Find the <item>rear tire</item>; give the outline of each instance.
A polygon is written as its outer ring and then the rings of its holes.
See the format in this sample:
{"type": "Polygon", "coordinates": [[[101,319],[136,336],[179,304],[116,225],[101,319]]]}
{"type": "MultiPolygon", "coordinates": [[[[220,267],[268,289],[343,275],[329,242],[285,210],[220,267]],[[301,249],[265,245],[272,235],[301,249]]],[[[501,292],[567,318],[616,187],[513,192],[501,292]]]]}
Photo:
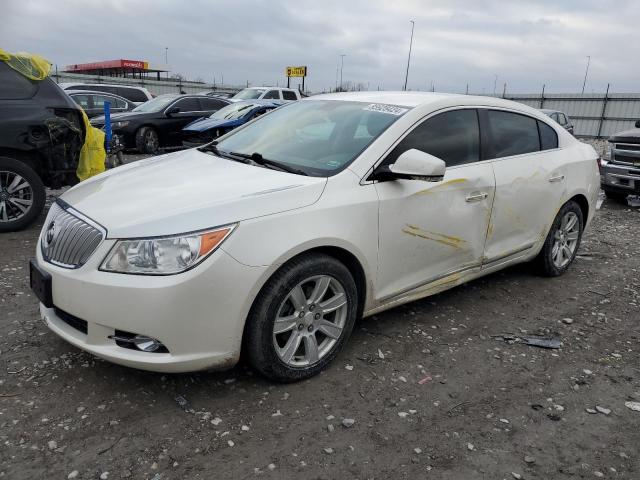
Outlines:
{"type": "Polygon", "coordinates": [[[44,208],[46,194],[44,185],[38,174],[26,163],[7,157],[0,157],[0,232],[9,232],[23,229],[30,225],[37,218],[44,208]]]}
{"type": "Polygon", "coordinates": [[[309,254],[293,260],[280,269],[265,285],[256,299],[249,315],[245,329],[244,346],[250,364],[261,373],[272,380],[287,382],[299,381],[316,375],[330,363],[344,346],[351,334],[357,313],[358,295],[354,280],[348,269],[333,257],[321,254],[309,254]]]}
{"type": "Polygon", "coordinates": [[[609,191],[611,190],[604,189],[605,196],[609,199],[616,202],[621,203],[625,203],[626,205],[627,194],[626,194],[615,192],[609,191]]]}
{"type": "Polygon", "coordinates": [[[157,132],[151,127],[142,127],[136,132],[135,139],[136,147],[139,152],[145,154],[154,154],[158,151],[160,143],[159,142],[159,138],[157,132]]]}
{"type": "Polygon", "coordinates": [[[560,276],[566,271],[573,262],[580,245],[582,235],[584,226],[584,221],[582,211],[578,204],[573,201],[568,201],[559,211],[550,229],[542,249],[534,261],[536,267],[540,274],[550,277],[560,276]]]}

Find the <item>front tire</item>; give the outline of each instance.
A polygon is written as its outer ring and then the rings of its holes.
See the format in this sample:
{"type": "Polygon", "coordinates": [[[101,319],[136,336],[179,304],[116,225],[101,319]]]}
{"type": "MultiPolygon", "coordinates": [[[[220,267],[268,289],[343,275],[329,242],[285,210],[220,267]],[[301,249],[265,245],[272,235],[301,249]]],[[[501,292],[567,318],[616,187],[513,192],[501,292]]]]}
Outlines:
{"type": "Polygon", "coordinates": [[[0,232],[7,232],[21,230],[30,225],[38,216],[44,208],[46,194],[43,182],[35,171],[25,163],[8,157],[0,157],[0,232]]]}
{"type": "Polygon", "coordinates": [[[553,277],[562,275],[569,267],[574,260],[580,244],[584,226],[584,220],[581,208],[575,201],[568,201],[560,210],[555,218],[541,251],[534,261],[539,272],[545,276],[553,277]]]}
{"type": "Polygon", "coordinates": [[[158,135],[156,131],[151,127],[142,127],[136,132],[135,139],[136,147],[139,152],[145,154],[154,154],[158,151],[160,144],[158,135]]]}
{"type": "Polygon", "coordinates": [[[245,330],[245,347],[249,362],[257,370],[268,378],[283,382],[293,382],[314,376],[324,369],[335,357],[350,337],[357,314],[358,294],[354,280],[348,269],[335,258],[321,254],[309,254],[291,261],[274,274],[259,294],[250,312],[245,330]]]}

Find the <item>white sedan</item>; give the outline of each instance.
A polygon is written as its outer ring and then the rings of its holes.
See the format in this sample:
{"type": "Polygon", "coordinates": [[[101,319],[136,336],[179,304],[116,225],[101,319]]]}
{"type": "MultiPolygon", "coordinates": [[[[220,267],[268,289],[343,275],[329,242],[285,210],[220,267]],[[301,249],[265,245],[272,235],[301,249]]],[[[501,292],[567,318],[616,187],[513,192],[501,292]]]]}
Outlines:
{"type": "Polygon", "coordinates": [[[593,217],[600,183],[595,150],[577,140],[542,113],[520,104],[494,98],[424,93],[361,92],[316,96],[286,105],[230,133],[207,146],[144,160],[103,173],[68,190],[51,208],[38,242],[37,258],[31,262],[31,285],[41,301],[40,311],[50,329],[73,345],[115,363],[153,371],[178,372],[230,367],[238,361],[241,350],[256,369],[274,380],[291,381],[310,377],[326,367],[346,344],[356,319],[433,294],[520,262],[532,261],[542,274],[555,277],[565,272],[574,259],[584,230],[593,217]]]}

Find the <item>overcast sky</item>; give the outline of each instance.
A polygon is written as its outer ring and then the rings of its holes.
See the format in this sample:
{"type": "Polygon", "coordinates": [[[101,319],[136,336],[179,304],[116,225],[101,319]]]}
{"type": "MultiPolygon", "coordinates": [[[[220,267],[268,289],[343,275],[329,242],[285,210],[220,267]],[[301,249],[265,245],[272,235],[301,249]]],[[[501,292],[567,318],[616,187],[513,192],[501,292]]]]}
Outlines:
{"type": "Polygon", "coordinates": [[[436,91],[464,92],[468,83],[471,93],[493,93],[495,83],[500,94],[506,81],[509,92],[539,92],[544,83],[548,92],[581,92],[588,54],[592,58],[585,92],[602,92],[610,81],[612,92],[640,92],[640,1],[556,0],[519,1],[475,0],[394,0],[380,1],[276,0],[236,1],[102,0],[3,0],[0,46],[10,51],[27,51],[41,54],[62,69],[64,65],[121,58],[163,63],[166,46],[170,68],[190,79],[219,82],[223,74],[225,83],[260,85],[286,82],[283,69],[289,65],[308,65],[307,84],[314,92],[335,87],[340,54],[344,54],[343,81],[360,82],[372,89],[401,89],[404,81],[412,20],[416,20],[408,88],[426,90],[434,83],[436,91]]]}

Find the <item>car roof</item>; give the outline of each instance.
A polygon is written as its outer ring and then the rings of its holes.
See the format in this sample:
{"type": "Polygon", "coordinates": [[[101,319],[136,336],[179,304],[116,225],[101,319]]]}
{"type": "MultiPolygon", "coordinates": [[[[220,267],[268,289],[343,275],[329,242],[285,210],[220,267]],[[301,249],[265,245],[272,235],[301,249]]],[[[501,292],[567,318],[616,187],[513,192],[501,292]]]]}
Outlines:
{"type": "Polygon", "coordinates": [[[302,101],[333,100],[349,101],[367,103],[379,103],[399,106],[411,109],[432,104],[438,108],[445,108],[450,106],[487,107],[494,107],[515,110],[535,116],[548,118],[538,110],[523,104],[509,100],[496,97],[431,92],[379,91],[369,92],[350,92],[323,94],[303,98],[302,101]]]}
{"type": "Polygon", "coordinates": [[[296,89],[287,87],[264,86],[253,86],[251,87],[247,87],[243,90],[250,89],[271,89],[275,90],[292,91],[296,92],[296,89]]]}
{"type": "Polygon", "coordinates": [[[230,103],[230,105],[236,105],[249,104],[267,106],[279,106],[284,104],[287,102],[280,100],[270,99],[264,100],[266,99],[256,99],[254,100],[243,100],[235,102],[230,103]]]}
{"type": "Polygon", "coordinates": [[[65,90],[66,93],[70,95],[73,94],[89,94],[96,95],[109,96],[124,99],[122,100],[130,101],[125,98],[119,95],[113,93],[101,91],[84,90],[80,89],[82,90],[65,90]]]}
{"type": "Polygon", "coordinates": [[[117,87],[132,88],[145,91],[149,91],[144,87],[132,85],[114,84],[100,83],[78,82],[60,82],[58,85],[62,88],[70,86],[79,86],[83,85],[90,86],[100,86],[117,87]]]}

